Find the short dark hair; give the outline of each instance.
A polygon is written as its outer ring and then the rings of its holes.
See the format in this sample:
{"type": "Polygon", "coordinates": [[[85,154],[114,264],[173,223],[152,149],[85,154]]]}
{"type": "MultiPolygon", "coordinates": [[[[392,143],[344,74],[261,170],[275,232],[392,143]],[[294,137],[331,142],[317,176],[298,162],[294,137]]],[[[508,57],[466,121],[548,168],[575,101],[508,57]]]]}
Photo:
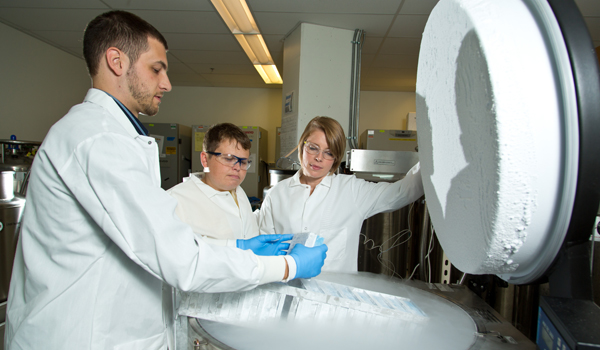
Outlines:
{"type": "Polygon", "coordinates": [[[135,63],[141,54],[149,50],[148,38],[150,37],[155,39],[162,43],[166,49],[168,49],[167,42],[160,32],[149,23],[137,16],[131,13],[123,11],[109,11],[98,16],[88,23],[84,33],[83,44],[83,52],[90,76],[94,77],[98,72],[101,58],[110,47],[116,47],[125,53],[129,57],[132,66],[135,63]]]}
{"type": "Polygon", "coordinates": [[[214,152],[219,147],[220,143],[226,140],[236,142],[245,150],[249,150],[251,147],[251,141],[244,131],[236,125],[229,123],[222,123],[220,124],[216,124],[209,128],[204,137],[203,146],[203,150],[206,152],[214,152]]]}

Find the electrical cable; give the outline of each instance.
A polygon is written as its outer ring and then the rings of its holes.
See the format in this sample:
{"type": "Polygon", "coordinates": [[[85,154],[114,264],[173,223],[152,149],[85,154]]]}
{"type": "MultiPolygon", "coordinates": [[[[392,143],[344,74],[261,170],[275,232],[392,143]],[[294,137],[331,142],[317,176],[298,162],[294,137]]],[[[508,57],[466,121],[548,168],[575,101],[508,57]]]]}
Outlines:
{"type": "Polygon", "coordinates": [[[430,222],[430,228],[431,232],[430,239],[428,247],[428,251],[426,257],[426,259],[428,263],[428,282],[431,283],[431,263],[430,254],[433,250],[433,244],[434,230],[431,221],[430,222]]]}
{"type": "Polygon", "coordinates": [[[461,285],[463,285],[465,279],[467,275],[468,274],[463,272],[463,274],[458,284],[461,285]]]}
{"type": "Polygon", "coordinates": [[[429,234],[429,217],[428,208],[425,200],[423,203],[423,211],[421,225],[421,232],[419,242],[419,277],[425,282],[427,273],[426,266],[427,268],[426,259],[428,246],[427,245],[427,238],[429,234]]]}
{"type": "MultiPolygon", "coordinates": [[[[430,284],[431,282],[431,275],[430,258],[430,254],[433,250],[433,236],[435,232],[432,225],[431,224],[432,235],[431,233],[430,240],[428,245],[428,249],[427,253],[424,258],[423,261],[427,260],[429,265],[429,276],[422,276],[422,279],[425,280],[427,279],[430,284]]],[[[418,263],[414,268],[411,274],[408,278],[408,281],[412,279],[417,269],[420,265],[420,263],[418,263]]]]}
{"type": "Polygon", "coordinates": [[[420,264],[419,262],[414,268],[411,274],[408,278],[408,280],[411,280],[420,264]]]}
{"type": "Polygon", "coordinates": [[[392,276],[396,276],[403,280],[403,277],[396,271],[395,266],[390,260],[383,258],[383,254],[409,241],[412,237],[411,222],[410,218],[414,208],[414,203],[411,203],[409,207],[408,218],[409,216],[408,228],[400,231],[396,233],[389,238],[384,241],[379,245],[376,245],[374,240],[367,237],[363,232],[359,235],[364,237],[363,245],[364,245],[366,250],[370,251],[376,249],[380,252],[376,256],[378,262],[385,268],[391,271],[392,276]],[[382,248],[389,242],[392,242],[387,249],[382,248]],[[403,240],[404,241],[399,242],[405,234],[409,236],[403,240]],[[370,248],[366,245],[370,242],[371,246],[370,248]]]}

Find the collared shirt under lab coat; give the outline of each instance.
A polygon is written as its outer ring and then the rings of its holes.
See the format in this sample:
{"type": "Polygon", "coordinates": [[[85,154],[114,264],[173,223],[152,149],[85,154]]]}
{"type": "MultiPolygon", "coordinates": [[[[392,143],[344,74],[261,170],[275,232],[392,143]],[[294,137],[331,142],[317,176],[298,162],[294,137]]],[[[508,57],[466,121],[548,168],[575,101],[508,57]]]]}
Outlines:
{"type": "Polygon", "coordinates": [[[202,181],[196,174],[192,174],[187,180],[166,191],[178,201],[176,212],[180,219],[190,225],[195,233],[199,234],[208,239],[209,243],[234,246],[237,239],[248,239],[258,235],[258,227],[256,218],[252,212],[252,208],[246,194],[240,185],[236,188],[237,204],[229,191],[217,191],[202,181]],[[218,244],[217,240],[223,242],[218,244]]]}
{"type": "Polygon", "coordinates": [[[328,250],[323,271],[356,272],[360,231],[364,220],[378,213],[397,210],[413,202],[423,195],[423,187],[421,179],[420,164],[416,164],[403,179],[393,183],[374,183],[359,179],[352,175],[328,175],[317,185],[311,196],[310,186],[300,183],[300,170],[292,177],[279,182],[268,192],[259,212],[255,212],[258,217],[260,234],[273,234],[311,232],[323,237],[328,250]]]}
{"type": "Polygon", "coordinates": [[[217,292],[250,289],[263,282],[265,260],[247,251],[210,245],[197,238],[190,227],[179,220],[175,214],[176,201],[160,188],[158,149],[153,138],[139,135],[112,98],[100,90],[90,89],[83,103],[75,106],[51,128],[34,160],[9,292],[5,349],[166,349],[166,334],[161,305],[161,290],[163,281],[183,291],[217,292]]]}

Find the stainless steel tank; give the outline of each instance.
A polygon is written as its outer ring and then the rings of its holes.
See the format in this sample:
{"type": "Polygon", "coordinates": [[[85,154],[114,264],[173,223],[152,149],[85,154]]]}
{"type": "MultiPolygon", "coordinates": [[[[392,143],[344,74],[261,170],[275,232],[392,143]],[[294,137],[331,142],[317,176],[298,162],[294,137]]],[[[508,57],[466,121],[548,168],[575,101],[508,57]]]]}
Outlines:
{"type": "Polygon", "coordinates": [[[14,176],[13,186],[14,192],[25,196],[29,170],[38,147],[41,145],[41,142],[35,141],[26,141],[16,140],[16,136],[12,135],[10,140],[0,140],[0,171],[14,171],[14,176]]]}
{"type": "Polygon", "coordinates": [[[25,198],[19,194],[15,193],[14,188],[15,171],[0,171],[0,302],[7,300],[10,280],[15,252],[17,242],[21,216],[25,203],[25,198]]]}
{"type": "Polygon", "coordinates": [[[276,184],[281,181],[285,179],[293,176],[298,170],[286,169],[280,169],[274,168],[276,169],[270,169],[269,172],[269,186],[265,187],[263,190],[263,199],[271,188],[276,184]]]}
{"type": "Polygon", "coordinates": [[[41,142],[35,141],[19,141],[13,135],[10,140],[0,140],[0,235],[0,304],[7,299],[13,263],[19,231],[21,217],[25,203],[25,196],[29,172],[35,153],[41,142]]]}

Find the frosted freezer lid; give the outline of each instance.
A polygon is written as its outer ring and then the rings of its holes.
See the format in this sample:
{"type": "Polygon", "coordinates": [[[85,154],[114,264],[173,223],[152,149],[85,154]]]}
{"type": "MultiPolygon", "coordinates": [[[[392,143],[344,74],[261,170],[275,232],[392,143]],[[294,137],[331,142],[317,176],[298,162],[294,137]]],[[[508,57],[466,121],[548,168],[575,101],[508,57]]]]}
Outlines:
{"type": "Polygon", "coordinates": [[[495,1],[441,0],[431,13],[424,32],[420,50],[416,92],[419,154],[426,198],[432,221],[444,250],[454,265],[462,271],[475,274],[495,274],[512,283],[529,283],[542,276],[554,259],[566,235],[576,190],[579,143],[576,95],[568,53],[558,24],[548,3],[542,0],[511,0],[495,1]]]}

